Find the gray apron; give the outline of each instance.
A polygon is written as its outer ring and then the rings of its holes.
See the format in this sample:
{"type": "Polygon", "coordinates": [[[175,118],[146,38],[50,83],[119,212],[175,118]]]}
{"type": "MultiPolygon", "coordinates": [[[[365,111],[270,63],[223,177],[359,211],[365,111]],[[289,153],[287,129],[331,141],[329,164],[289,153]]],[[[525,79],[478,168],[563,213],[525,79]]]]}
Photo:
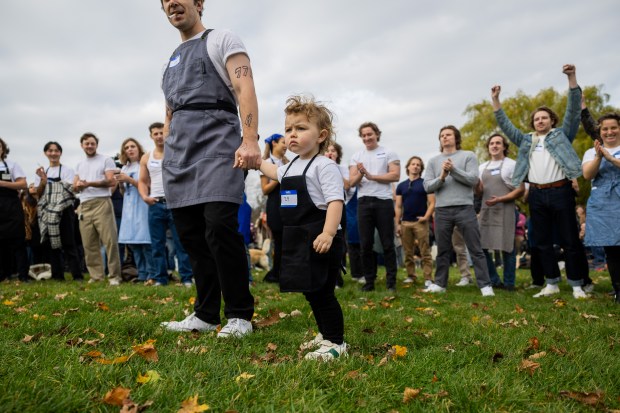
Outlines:
{"type": "Polygon", "coordinates": [[[234,155],[241,142],[241,132],[235,99],[230,90],[217,72],[208,54],[206,44],[209,29],[200,38],[184,42],[173,53],[164,74],[162,85],[167,105],[173,112],[169,135],[165,141],[164,156],[162,165],[164,189],[168,205],[171,209],[209,202],[229,202],[241,204],[243,199],[244,181],[244,172],[240,169],[233,169],[234,155]]]}
{"type": "Polygon", "coordinates": [[[482,200],[482,205],[479,218],[481,237],[481,244],[483,249],[494,250],[499,250],[509,252],[513,251],[515,240],[515,205],[514,201],[504,203],[500,202],[490,208],[484,203],[493,196],[501,197],[512,191],[503,181],[501,175],[502,162],[498,168],[484,170],[481,178],[484,188],[482,200]]]}

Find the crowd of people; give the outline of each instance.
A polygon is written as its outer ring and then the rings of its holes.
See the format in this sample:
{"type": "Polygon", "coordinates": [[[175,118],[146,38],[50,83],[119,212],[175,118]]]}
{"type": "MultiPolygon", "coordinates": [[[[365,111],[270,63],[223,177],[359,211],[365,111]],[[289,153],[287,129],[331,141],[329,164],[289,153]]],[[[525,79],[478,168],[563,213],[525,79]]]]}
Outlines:
{"type": "Polygon", "coordinates": [[[584,300],[593,289],[585,247],[604,252],[616,299],[620,303],[620,227],[609,213],[620,200],[620,115],[608,114],[595,121],[582,102],[574,65],[563,66],[569,84],[568,103],[562,125],[550,107],[539,107],[531,114],[531,133],[516,129],[500,105],[500,85],[491,88],[491,100],[499,132],[490,131],[486,144],[488,160],[481,163],[473,152],[461,149],[461,133],[454,125],[441,126],[438,136],[440,154],[424,162],[420,156],[410,156],[405,166],[406,179],[401,182],[400,155],[385,146],[377,123],[365,121],[357,130],[363,146],[342,166],[342,147],[333,140],[332,111],[312,98],[293,96],[286,102],[284,134],[269,135],[261,160],[258,130],[258,107],[249,56],[241,40],[230,31],[206,30],[202,22],[202,0],[160,0],[167,17],[181,35],[182,43],[171,55],[161,83],[166,100],[165,121],[148,126],[153,149],[146,152],[139,141],[129,137],[121,143],[118,162],[97,152],[99,137],[89,131],[79,138],[85,157],[74,169],[61,163],[62,145],[51,140],[42,147],[50,166],[37,168],[35,181],[28,187],[23,169],[9,159],[9,146],[0,138],[0,280],[16,274],[20,281],[28,281],[30,264],[50,263],[52,279],[64,281],[66,267],[74,280],[83,280],[86,269],[89,283],[105,282],[113,286],[121,284],[123,263],[132,255],[136,270],[135,280],[154,286],[169,284],[169,251],[175,251],[180,285],[197,288],[194,312],[184,319],[160,323],[168,331],[215,331],[221,323],[221,302],[228,323],[217,332],[219,338],[251,334],[254,308],[247,254],[248,235],[240,232],[239,205],[247,216],[244,182],[248,169],[261,169],[260,187],[266,198],[266,222],[272,238],[272,267],[263,281],[277,283],[283,292],[303,292],[311,308],[320,333],[302,346],[308,359],[330,360],[346,354],[343,313],[334,290],[343,285],[343,270],[349,263],[350,275],[366,293],[377,288],[378,265],[385,266],[386,291],[398,290],[400,253],[406,273],[400,282],[414,285],[421,274],[425,294],[445,293],[454,251],[461,278],[457,287],[471,284],[471,265],[482,296],[495,296],[495,289],[516,290],[515,271],[522,250],[529,251],[533,287],[540,287],[534,298],[558,294],[561,275],[556,252],[560,250],[574,298],[584,300]],[[593,182],[581,237],[572,182],[582,175],[593,182]],[[581,161],[572,146],[580,121],[595,143],[581,161]],[[517,205],[519,199],[529,203],[529,225],[517,205]],[[516,161],[508,157],[510,142],[518,148],[516,161]],[[433,273],[433,243],[437,246],[433,273]],[[123,204],[115,208],[115,195],[123,204]],[[503,268],[501,278],[497,270],[499,262],[503,268]]]}

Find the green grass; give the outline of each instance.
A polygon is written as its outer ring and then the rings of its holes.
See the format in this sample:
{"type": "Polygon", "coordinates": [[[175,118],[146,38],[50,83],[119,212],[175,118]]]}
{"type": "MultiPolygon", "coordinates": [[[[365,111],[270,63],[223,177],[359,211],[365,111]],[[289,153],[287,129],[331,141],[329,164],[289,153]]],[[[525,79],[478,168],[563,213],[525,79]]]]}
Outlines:
{"type": "MultiPolygon", "coordinates": [[[[214,334],[170,333],[159,327],[159,322],[182,318],[193,309],[189,301],[195,292],[178,286],[154,287],[125,284],[117,288],[99,284],[48,281],[24,284],[0,283],[0,412],[117,412],[120,407],[103,404],[103,396],[118,385],[131,389],[130,397],[136,404],[153,403],[146,411],[176,413],[185,399],[195,395],[213,411],[291,412],[528,411],[564,412],[620,409],[620,309],[606,293],[610,288],[608,273],[592,273],[598,287],[590,300],[574,301],[569,286],[562,284],[562,293],[556,297],[533,299],[531,290],[497,291],[495,298],[483,298],[476,287],[449,287],[447,294],[427,295],[420,292],[420,284],[389,294],[380,278],[376,292],[364,293],[350,279],[337,293],[345,314],[345,338],[350,346],[349,357],[330,363],[304,361],[297,347],[316,331],[314,321],[302,294],[283,294],[271,285],[260,282],[252,289],[257,303],[255,322],[267,318],[270,311],[288,313],[300,309],[302,316],[283,318],[243,339],[218,340],[214,334]],[[108,359],[132,354],[132,347],[154,338],[159,360],[152,363],[136,355],[125,363],[104,366],[83,355],[97,349],[108,359]],[[561,391],[602,393],[595,407],[562,395],[561,391]],[[547,354],[533,361],[541,364],[533,373],[518,369],[524,359],[543,350],[547,354]],[[135,378],[149,370],[158,371],[160,380],[140,385],[135,378]],[[402,402],[405,388],[421,389],[419,395],[408,403],[402,402]],[[387,354],[394,345],[407,347],[406,356],[393,358],[387,354]],[[248,379],[237,379],[243,372],[255,376],[248,379]],[[539,349],[531,348],[534,337],[538,339],[539,349]],[[275,351],[267,350],[270,343],[277,345],[275,351]],[[26,336],[36,336],[29,342],[22,342],[26,336]]],[[[518,281],[522,286],[528,282],[529,272],[518,271],[518,281]]],[[[459,279],[454,272],[451,284],[459,279]]]]}

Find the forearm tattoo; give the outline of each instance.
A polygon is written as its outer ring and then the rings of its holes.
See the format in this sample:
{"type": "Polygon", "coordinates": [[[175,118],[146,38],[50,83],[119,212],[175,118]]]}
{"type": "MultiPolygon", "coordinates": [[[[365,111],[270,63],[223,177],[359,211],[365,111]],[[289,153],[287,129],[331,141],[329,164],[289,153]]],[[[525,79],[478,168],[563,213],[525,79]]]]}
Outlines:
{"type": "Polygon", "coordinates": [[[249,75],[251,79],[252,77],[252,75],[249,66],[240,66],[235,69],[235,73],[237,78],[239,79],[241,76],[246,77],[249,75]]]}
{"type": "Polygon", "coordinates": [[[251,114],[247,115],[245,122],[243,123],[248,127],[252,125],[253,116],[254,115],[251,114]]]}

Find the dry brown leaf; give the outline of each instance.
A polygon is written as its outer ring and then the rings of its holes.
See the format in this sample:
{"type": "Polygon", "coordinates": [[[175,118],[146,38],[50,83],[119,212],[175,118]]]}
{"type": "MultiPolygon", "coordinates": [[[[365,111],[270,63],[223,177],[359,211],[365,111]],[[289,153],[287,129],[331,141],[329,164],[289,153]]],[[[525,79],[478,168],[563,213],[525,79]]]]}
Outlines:
{"type": "Polygon", "coordinates": [[[21,313],[28,312],[28,309],[25,307],[18,307],[13,310],[17,313],[21,313]]]}
{"type": "Polygon", "coordinates": [[[156,340],[150,339],[144,343],[140,345],[132,346],[132,348],[136,354],[140,355],[140,356],[149,361],[158,361],[158,355],[156,350],[154,346],[156,340]]]}
{"type": "Polygon", "coordinates": [[[209,409],[209,406],[205,404],[199,405],[198,402],[198,395],[194,395],[196,396],[190,397],[182,402],[182,408],[176,413],[197,413],[205,411],[209,409]]]}
{"type": "Polygon", "coordinates": [[[383,357],[378,364],[379,368],[380,367],[384,365],[387,364],[388,360],[388,357],[383,357]]]}
{"type": "Polygon", "coordinates": [[[271,326],[280,322],[280,317],[279,315],[280,311],[276,309],[273,309],[269,311],[268,316],[263,319],[257,321],[253,323],[256,328],[263,328],[271,326]]]}
{"type": "Polygon", "coordinates": [[[128,356],[122,356],[111,360],[100,358],[95,359],[94,361],[100,364],[108,365],[119,364],[124,363],[128,361],[130,357],[128,356]]]}
{"type": "Polygon", "coordinates": [[[119,297],[120,300],[125,301],[130,299],[130,297],[126,295],[123,295],[119,297]]]}
{"type": "Polygon", "coordinates": [[[94,350],[82,355],[85,357],[94,358],[98,358],[102,356],[104,354],[100,351],[94,350]]]}
{"type": "Polygon", "coordinates": [[[272,343],[268,343],[267,347],[267,351],[269,351],[273,352],[277,350],[278,346],[276,344],[272,343]]]}
{"type": "Polygon", "coordinates": [[[581,403],[585,404],[589,406],[595,406],[600,405],[604,402],[602,400],[604,397],[604,393],[600,391],[594,392],[584,392],[564,391],[560,391],[560,395],[573,399],[581,403]]]}
{"type": "Polygon", "coordinates": [[[540,346],[540,343],[538,338],[536,337],[531,337],[529,340],[530,346],[529,348],[534,350],[538,350],[540,346]]]}
{"type": "Polygon", "coordinates": [[[405,321],[408,323],[412,323],[414,321],[413,317],[409,316],[407,316],[406,318],[405,316],[405,321]]]}
{"type": "Polygon", "coordinates": [[[125,388],[119,386],[107,392],[103,399],[104,403],[117,406],[122,406],[124,400],[129,398],[129,396],[131,389],[125,388]]]}
{"type": "Polygon", "coordinates": [[[583,313],[579,315],[585,319],[599,319],[599,317],[595,315],[585,314],[587,313],[583,313]]]}
{"type": "Polygon", "coordinates": [[[56,294],[54,298],[54,299],[58,301],[63,300],[64,300],[69,293],[67,292],[68,293],[56,294]]]}
{"type": "Polygon", "coordinates": [[[102,310],[103,311],[108,311],[110,310],[109,306],[102,302],[98,302],[97,305],[98,309],[102,310]]]}
{"type": "Polygon", "coordinates": [[[25,335],[25,336],[22,340],[23,343],[29,343],[38,341],[43,335],[42,333],[37,333],[33,335],[25,335]]]}
{"type": "Polygon", "coordinates": [[[407,387],[404,391],[403,396],[403,403],[408,403],[419,395],[421,391],[422,390],[418,388],[416,389],[407,387]]]}
{"type": "Polygon", "coordinates": [[[431,381],[434,383],[439,381],[439,379],[436,373],[437,372],[433,372],[433,377],[431,381]]]}
{"type": "Polygon", "coordinates": [[[134,403],[131,399],[125,399],[123,402],[123,406],[120,411],[120,413],[139,413],[145,410],[149,407],[155,402],[152,401],[148,401],[144,404],[142,405],[138,405],[134,403]]]}
{"type": "Polygon", "coordinates": [[[556,308],[560,308],[565,306],[566,305],[566,301],[560,298],[558,298],[554,300],[553,303],[556,308]]]}
{"type": "Polygon", "coordinates": [[[74,347],[79,345],[82,344],[83,340],[82,338],[78,337],[76,338],[70,339],[66,341],[66,344],[69,346],[74,347]]]}
{"type": "Polygon", "coordinates": [[[515,311],[518,313],[523,313],[525,310],[517,304],[515,306],[515,311]]]}
{"type": "Polygon", "coordinates": [[[519,371],[527,371],[532,377],[536,369],[537,371],[540,367],[540,363],[535,362],[525,359],[524,358],[519,366],[519,371]]]}
{"type": "Polygon", "coordinates": [[[558,355],[563,356],[567,354],[568,353],[566,349],[564,348],[558,348],[554,346],[551,346],[549,350],[557,354],[558,355]]]}

